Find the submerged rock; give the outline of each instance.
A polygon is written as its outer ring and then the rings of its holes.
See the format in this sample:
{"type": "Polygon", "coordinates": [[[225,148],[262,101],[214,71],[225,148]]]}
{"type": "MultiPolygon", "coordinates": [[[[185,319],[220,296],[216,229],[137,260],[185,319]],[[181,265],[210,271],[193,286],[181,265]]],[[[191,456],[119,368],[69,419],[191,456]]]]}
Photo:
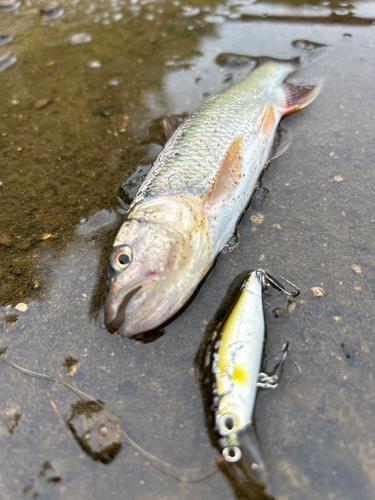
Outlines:
{"type": "Polygon", "coordinates": [[[68,420],[68,426],[84,452],[88,454],[93,460],[99,460],[103,463],[108,464],[115,458],[121,447],[120,437],[121,439],[120,427],[114,417],[99,404],[94,401],[80,401],[72,406],[71,416],[68,420]]]}
{"type": "Polygon", "coordinates": [[[92,36],[90,34],[86,33],[77,33],[79,34],[72,35],[69,40],[69,43],[72,45],[77,45],[87,43],[91,41],[92,40],[92,36]]]}
{"type": "Polygon", "coordinates": [[[5,43],[10,43],[13,39],[10,35],[3,33],[1,34],[0,35],[0,46],[3,45],[7,44],[5,43]]]}
{"type": "Polygon", "coordinates": [[[21,5],[21,1],[17,0],[0,0],[0,11],[11,11],[15,10],[21,5]]]}
{"type": "Polygon", "coordinates": [[[52,4],[46,7],[40,9],[40,15],[46,20],[55,19],[62,16],[64,12],[64,10],[59,4],[55,3],[52,4]]]}
{"type": "Polygon", "coordinates": [[[17,61],[17,57],[15,56],[11,53],[10,52],[6,52],[3,56],[0,56],[0,72],[3,71],[13,64],[17,61]]]}

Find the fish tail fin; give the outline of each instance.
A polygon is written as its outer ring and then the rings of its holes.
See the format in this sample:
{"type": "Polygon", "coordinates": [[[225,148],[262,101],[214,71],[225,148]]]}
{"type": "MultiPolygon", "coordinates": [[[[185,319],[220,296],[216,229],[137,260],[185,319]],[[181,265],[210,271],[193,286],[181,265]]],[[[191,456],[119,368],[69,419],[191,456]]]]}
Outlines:
{"type": "Polygon", "coordinates": [[[284,107],[283,114],[287,114],[296,111],[305,107],[311,103],[317,97],[321,90],[322,86],[322,82],[320,82],[314,86],[300,86],[285,82],[283,85],[285,96],[285,103],[284,107]]]}
{"type": "MultiPolygon", "coordinates": [[[[314,86],[300,86],[291,84],[286,82],[283,86],[285,93],[285,105],[284,114],[286,114],[301,109],[309,104],[317,97],[321,90],[322,86],[322,82],[320,82],[314,86]]],[[[296,40],[293,44],[295,47],[303,49],[301,55],[289,61],[289,69],[288,73],[292,73],[297,70],[305,67],[319,60],[329,54],[333,49],[333,47],[304,40],[296,40]]]]}
{"type": "Polygon", "coordinates": [[[262,456],[259,443],[254,426],[251,424],[238,434],[241,451],[241,459],[238,464],[242,469],[245,475],[249,480],[259,484],[266,485],[266,468],[262,456]]]}

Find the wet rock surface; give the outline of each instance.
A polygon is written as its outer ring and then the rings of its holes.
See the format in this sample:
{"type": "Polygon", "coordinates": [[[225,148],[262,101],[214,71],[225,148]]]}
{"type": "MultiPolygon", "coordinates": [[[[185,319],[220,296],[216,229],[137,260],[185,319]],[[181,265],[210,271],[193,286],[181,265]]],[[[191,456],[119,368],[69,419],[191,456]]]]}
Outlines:
{"type": "MultiPolygon", "coordinates": [[[[4,356],[29,370],[56,377],[105,402],[124,430],[143,448],[177,467],[199,467],[215,461],[219,451],[212,446],[199,386],[199,357],[202,341],[233,300],[241,274],[256,266],[291,279],[302,291],[294,303],[267,297],[267,356],[278,356],[283,342],[289,340],[289,356],[303,368],[299,378],[294,365],[287,362],[278,391],[259,393],[255,420],[268,471],[267,495],[278,500],[374,500],[375,429],[373,396],[374,312],[374,131],[373,108],[374,54],[372,4],[356,2],[343,8],[336,2],[243,2],[238,4],[157,2],[59,2],[64,16],[44,20],[39,11],[50,3],[32,1],[0,3],[0,32],[14,39],[0,48],[1,61],[10,49],[17,61],[0,73],[0,346],[9,346],[4,356]],[[290,77],[290,82],[314,85],[323,80],[323,90],[313,105],[283,120],[282,125],[294,138],[288,151],[271,163],[240,225],[234,250],[221,255],[189,306],[166,327],[131,340],[110,334],[103,326],[103,301],[107,258],[123,213],[166,139],[162,124],[166,116],[186,116],[218,91],[245,76],[260,55],[287,59],[319,44],[336,47],[326,58],[290,77]],[[91,42],[70,46],[70,36],[90,33],[91,42]],[[37,101],[50,99],[49,105],[34,108],[37,101]],[[113,77],[123,79],[120,85],[107,85],[113,77]],[[68,357],[80,362],[65,366],[68,357]],[[314,295],[312,288],[322,289],[323,295],[314,295]]],[[[80,498],[117,500],[125,494],[133,500],[248,499],[254,496],[222,471],[196,484],[181,484],[149,464],[130,447],[123,447],[109,464],[91,458],[66,425],[78,395],[50,381],[30,378],[1,362],[1,406],[0,423],[0,443],[4,459],[0,472],[1,500],[36,497],[57,499],[80,498]]],[[[104,417],[98,410],[90,416],[76,414],[74,421],[79,437],[94,423],[95,445],[86,449],[100,455],[104,417]]],[[[119,444],[114,428],[107,437],[119,444]]]]}

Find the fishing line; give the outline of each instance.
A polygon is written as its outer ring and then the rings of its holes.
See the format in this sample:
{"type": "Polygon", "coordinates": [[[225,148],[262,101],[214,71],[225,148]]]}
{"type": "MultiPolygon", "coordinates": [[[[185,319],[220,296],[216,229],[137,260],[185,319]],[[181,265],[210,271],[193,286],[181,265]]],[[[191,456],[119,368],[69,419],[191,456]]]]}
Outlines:
{"type": "Polygon", "coordinates": [[[110,420],[114,423],[129,445],[144,457],[148,461],[160,471],[179,481],[191,483],[202,481],[217,472],[216,461],[204,466],[196,468],[182,468],[176,467],[158,458],[145,450],[130,438],[120,425],[102,403],[93,397],[61,379],[26,369],[5,358],[0,357],[0,361],[10,366],[28,377],[46,380],[64,386],[82,399],[84,397],[96,403],[106,414],[110,420]],[[210,467],[210,471],[203,473],[204,469],[210,467]]]}

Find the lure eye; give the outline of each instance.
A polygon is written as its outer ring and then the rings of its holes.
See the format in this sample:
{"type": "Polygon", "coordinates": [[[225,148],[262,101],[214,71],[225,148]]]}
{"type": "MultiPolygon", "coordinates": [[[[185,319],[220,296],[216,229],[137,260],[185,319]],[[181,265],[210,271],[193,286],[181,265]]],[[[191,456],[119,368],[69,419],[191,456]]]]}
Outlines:
{"type": "Polygon", "coordinates": [[[234,416],[230,414],[226,414],[225,416],[224,414],[220,420],[220,424],[219,424],[222,435],[230,435],[236,432],[237,425],[236,420],[234,416]]]}
{"type": "Polygon", "coordinates": [[[133,259],[133,252],[130,246],[124,246],[119,248],[114,252],[114,253],[112,257],[112,267],[115,269],[122,270],[128,267],[129,266],[133,259]]]}
{"type": "Polygon", "coordinates": [[[231,446],[233,447],[227,447],[223,449],[222,454],[224,458],[227,462],[235,462],[239,461],[242,455],[240,448],[235,446],[231,446]]]}
{"type": "Polygon", "coordinates": [[[232,430],[234,426],[234,422],[232,418],[231,417],[227,417],[224,422],[225,427],[226,425],[227,430],[232,430]]]}

